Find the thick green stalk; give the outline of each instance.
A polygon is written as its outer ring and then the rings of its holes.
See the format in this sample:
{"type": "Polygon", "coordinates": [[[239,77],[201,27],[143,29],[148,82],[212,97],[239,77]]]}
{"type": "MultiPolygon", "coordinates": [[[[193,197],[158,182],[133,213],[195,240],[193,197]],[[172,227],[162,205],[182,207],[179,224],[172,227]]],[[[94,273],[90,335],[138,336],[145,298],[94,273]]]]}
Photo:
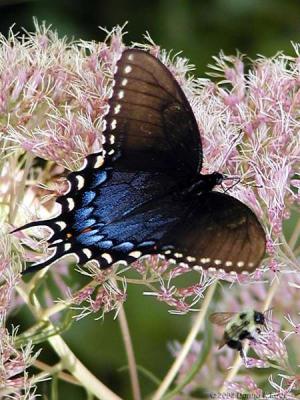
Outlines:
{"type": "Polygon", "coordinates": [[[163,396],[169,387],[176,376],[185,359],[187,356],[194,341],[205,318],[209,305],[211,301],[217,285],[217,280],[208,288],[203,301],[201,309],[194,321],[194,323],[186,340],[182,348],[175,361],[152,398],[152,400],[160,400],[163,396]]]}

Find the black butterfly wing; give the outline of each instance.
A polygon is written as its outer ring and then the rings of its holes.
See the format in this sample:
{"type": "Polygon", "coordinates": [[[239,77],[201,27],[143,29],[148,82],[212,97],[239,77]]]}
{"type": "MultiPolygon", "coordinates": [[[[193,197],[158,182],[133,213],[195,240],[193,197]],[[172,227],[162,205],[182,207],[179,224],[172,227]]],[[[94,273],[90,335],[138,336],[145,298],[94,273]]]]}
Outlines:
{"type": "Polygon", "coordinates": [[[79,173],[71,173],[70,181],[77,182],[84,178],[84,186],[76,191],[70,190],[69,195],[61,196],[57,201],[61,206],[61,213],[53,219],[33,222],[20,229],[38,226],[46,226],[52,230],[51,235],[48,239],[48,243],[53,249],[51,255],[46,259],[36,264],[27,270],[37,270],[51,264],[58,259],[66,255],[75,254],[80,264],[92,259],[99,261],[101,268],[106,268],[118,261],[130,262],[145,254],[152,254],[158,252],[157,244],[184,216],[190,206],[189,202],[180,200],[180,196],[176,188],[177,181],[171,176],[156,172],[137,172],[119,171],[111,167],[106,167],[101,170],[97,169],[84,170],[84,176],[79,173]]]}
{"type": "Polygon", "coordinates": [[[185,95],[172,74],[159,60],[148,53],[135,49],[124,50],[121,58],[117,64],[117,70],[114,77],[114,84],[112,97],[109,101],[109,111],[106,117],[106,128],[104,132],[105,142],[103,146],[107,161],[112,160],[117,168],[134,171],[160,171],[164,172],[171,171],[175,175],[189,178],[200,171],[202,163],[202,149],[199,131],[193,112],[185,95]]]}
{"type": "Polygon", "coordinates": [[[171,244],[175,250],[168,250],[167,258],[174,258],[178,261],[188,261],[188,264],[196,269],[198,268],[223,270],[226,272],[253,272],[259,265],[265,253],[266,241],[265,233],[255,214],[245,205],[238,200],[226,194],[215,192],[208,192],[197,196],[198,200],[191,210],[190,214],[183,219],[178,227],[168,232],[167,237],[163,239],[162,245],[171,244]]]}
{"type": "MultiPolygon", "coordinates": [[[[176,182],[171,180],[169,176],[158,174],[154,180],[152,174],[136,174],[131,184],[135,187],[139,187],[138,191],[122,189],[122,196],[128,200],[128,195],[131,207],[125,206],[122,214],[117,215],[120,211],[119,205],[116,216],[111,219],[113,212],[109,212],[110,220],[100,229],[104,239],[109,238],[113,242],[110,264],[104,263],[104,268],[121,259],[129,262],[146,254],[160,254],[169,260],[186,263],[192,268],[199,269],[216,269],[234,273],[253,272],[259,265],[265,253],[265,233],[255,215],[248,207],[233,197],[217,192],[211,192],[200,195],[187,196],[176,190],[176,182]],[[124,248],[120,253],[115,251],[124,248]]],[[[99,198],[102,204],[104,198],[109,198],[113,196],[111,182],[101,188],[99,198]]],[[[106,215],[107,208],[105,204],[101,207],[97,204],[97,215],[106,215]]],[[[97,259],[100,252],[95,251],[93,255],[97,259]]],[[[117,197],[115,205],[123,200],[117,197]]],[[[118,175],[113,172],[112,177],[118,175]]],[[[99,247],[102,252],[101,242],[99,247]]],[[[99,218],[104,221],[103,217],[99,218]]]]}

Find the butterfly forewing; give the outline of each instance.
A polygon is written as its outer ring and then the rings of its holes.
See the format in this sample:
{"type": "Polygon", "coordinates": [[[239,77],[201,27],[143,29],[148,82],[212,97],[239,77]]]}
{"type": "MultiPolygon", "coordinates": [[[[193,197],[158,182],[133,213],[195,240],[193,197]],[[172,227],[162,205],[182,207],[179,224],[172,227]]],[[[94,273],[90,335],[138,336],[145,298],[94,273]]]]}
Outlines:
{"type": "Polygon", "coordinates": [[[144,51],[131,49],[124,51],[117,65],[117,71],[114,78],[113,94],[109,102],[109,112],[106,118],[105,142],[104,147],[108,159],[114,160],[117,167],[129,170],[158,171],[169,172],[186,177],[194,176],[201,168],[202,160],[202,151],[200,135],[194,115],[184,93],[171,73],[160,61],[144,51]]]}

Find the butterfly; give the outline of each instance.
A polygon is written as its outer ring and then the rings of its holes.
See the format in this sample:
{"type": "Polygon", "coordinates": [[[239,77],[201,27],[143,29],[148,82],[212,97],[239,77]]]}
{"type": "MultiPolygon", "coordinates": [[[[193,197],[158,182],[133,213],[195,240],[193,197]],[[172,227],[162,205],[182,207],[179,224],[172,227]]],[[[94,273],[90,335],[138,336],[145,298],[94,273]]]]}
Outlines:
{"type": "Polygon", "coordinates": [[[39,226],[49,227],[51,233],[47,240],[52,252],[47,258],[33,265],[25,271],[33,271],[46,267],[62,257],[74,254],[79,264],[95,259],[103,270],[118,262],[130,263],[145,255],[158,254],[170,262],[184,263],[197,270],[204,269],[220,270],[230,273],[251,273],[258,267],[265,253],[266,239],[264,229],[253,212],[243,203],[226,193],[213,191],[214,187],[222,183],[224,176],[218,172],[206,175],[201,174],[203,158],[201,139],[197,123],[189,102],[175,78],[165,65],[147,52],[139,49],[125,49],[117,63],[112,95],[108,102],[109,110],[105,118],[105,128],[103,134],[103,150],[87,156],[81,169],[68,175],[69,188],[63,196],[58,197],[57,202],[61,208],[59,215],[47,220],[35,221],[22,226],[18,230],[39,226]]]}

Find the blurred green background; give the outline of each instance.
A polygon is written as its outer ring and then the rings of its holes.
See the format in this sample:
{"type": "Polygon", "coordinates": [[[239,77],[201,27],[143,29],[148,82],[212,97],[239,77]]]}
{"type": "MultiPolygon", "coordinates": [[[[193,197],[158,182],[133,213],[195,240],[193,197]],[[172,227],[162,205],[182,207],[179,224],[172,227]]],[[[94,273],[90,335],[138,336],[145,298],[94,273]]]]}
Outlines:
{"type": "Polygon", "coordinates": [[[253,57],[259,53],[270,57],[279,50],[291,51],[290,40],[297,41],[300,33],[300,2],[296,0],[168,0],[60,0],[44,1],[0,0],[0,31],[5,34],[13,23],[18,27],[24,27],[29,30],[33,28],[32,16],[36,16],[40,21],[45,20],[62,34],[71,37],[89,40],[104,40],[105,33],[98,29],[99,26],[110,28],[117,24],[122,25],[125,21],[129,22],[127,29],[127,42],[143,40],[142,36],[147,30],[156,42],[163,47],[177,51],[182,51],[198,68],[198,73],[203,73],[211,60],[211,56],[217,54],[221,48],[227,53],[235,53],[236,49],[253,57]]]}
{"type": "MultiPolygon", "coordinates": [[[[256,54],[271,56],[280,50],[293,54],[291,41],[299,42],[300,28],[300,1],[284,0],[215,0],[208,1],[194,0],[101,0],[0,1],[0,30],[5,36],[10,28],[15,22],[17,31],[22,27],[33,31],[33,16],[52,25],[61,35],[66,35],[71,38],[102,41],[106,34],[97,27],[101,26],[109,29],[115,25],[130,22],[125,29],[129,32],[125,39],[128,44],[132,41],[142,42],[144,33],[148,31],[156,43],[169,50],[180,51],[197,67],[196,73],[202,76],[207,69],[206,65],[212,61],[211,57],[223,49],[226,54],[233,54],[238,50],[254,58],[256,54]]],[[[172,360],[167,344],[171,340],[184,340],[190,325],[190,316],[177,316],[169,314],[165,305],[156,301],[153,297],[142,296],[142,288],[129,287],[128,298],[125,306],[133,339],[138,364],[162,378],[172,360]]],[[[65,339],[75,353],[96,376],[125,399],[131,399],[127,370],[119,370],[127,364],[119,328],[118,322],[113,320],[113,315],[107,315],[104,321],[94,321],[93,317],[88,317],[73,325],[71,329],[63,335],[65,339]]],[[[58,382],[59,398],[86,399],[87,395],[83,390],[65,383],[58,382]]],[[[57,361],[51,350],[44,349],[42,359],[51,364],[57,361]]],[[[51,388],[49,383],[43,383],[38,390],[46,398],[51,398],[51,388]]],[[[144,395],[155,388],[147,378],[141,377],[144,395]]],[[[27,324],[29,318],[24,311],[22,323],[27,324]]],[[[78,279],[79,274],[74,273],[74,279],[78,279]]]]}

